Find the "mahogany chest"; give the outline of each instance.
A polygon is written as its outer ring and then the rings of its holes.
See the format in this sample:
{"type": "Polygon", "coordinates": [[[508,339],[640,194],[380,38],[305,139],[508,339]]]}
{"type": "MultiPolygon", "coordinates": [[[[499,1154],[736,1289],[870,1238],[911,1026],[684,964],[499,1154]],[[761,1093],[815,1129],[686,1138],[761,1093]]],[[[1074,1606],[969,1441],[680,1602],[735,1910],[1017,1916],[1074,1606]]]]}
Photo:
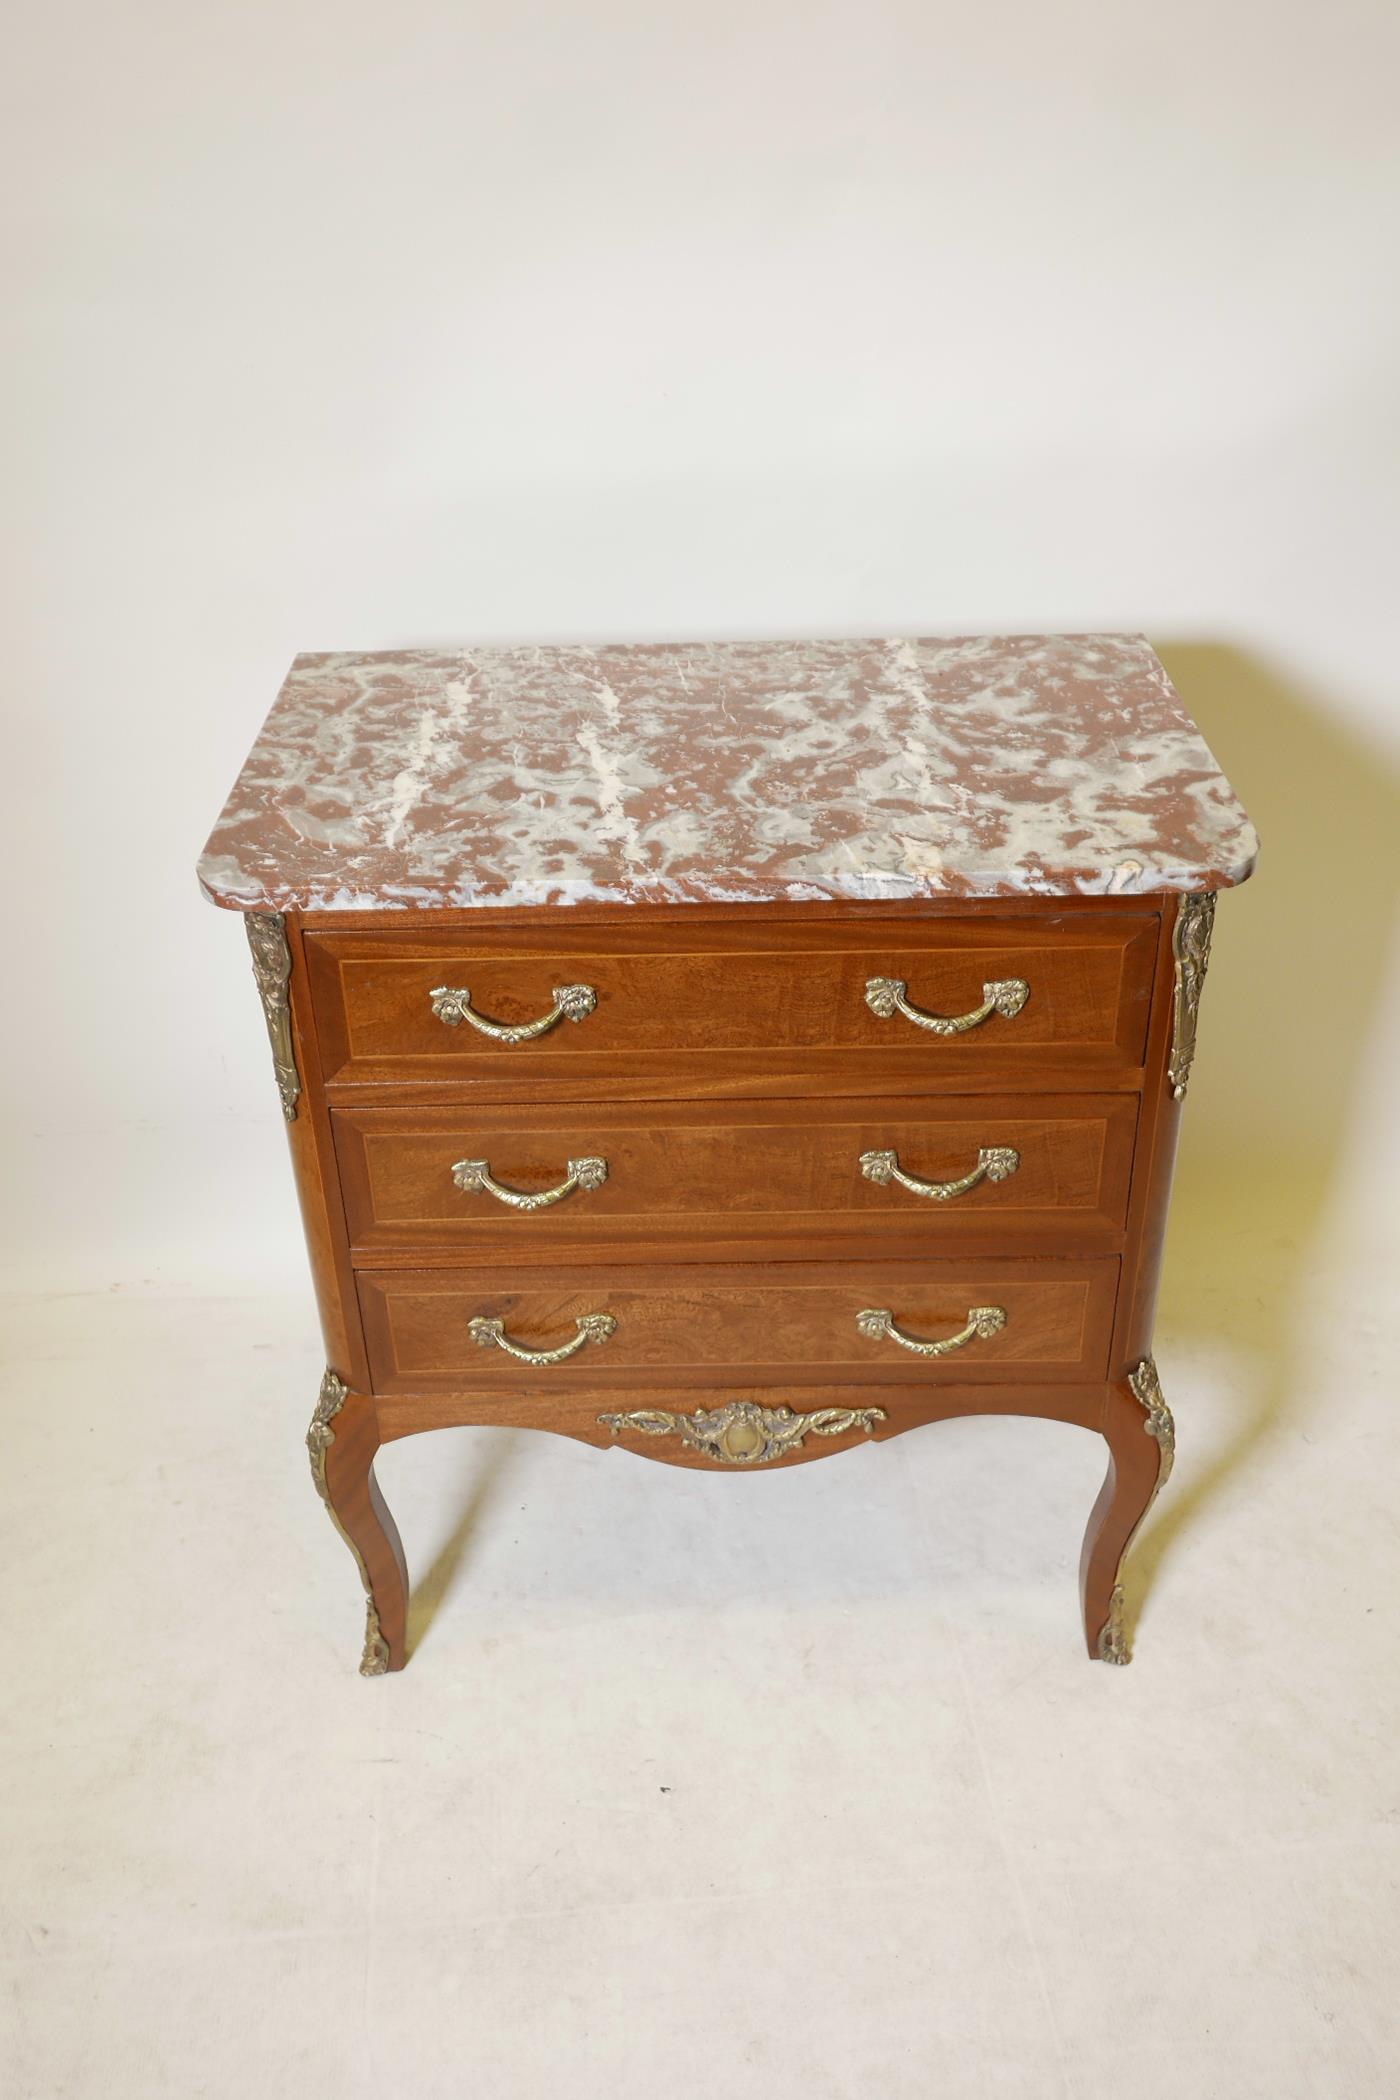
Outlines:
{"type": "Polygon", "coordinates": [[[245,917],[308,1238],[328,1362],[308,1437],[315,1483],[356,1559],[367,1597],[366,1675],[404,1665],[407,1582],[399,1537],[373,1476],[381,1443],[450,1424],[523,1424],[714,1472],[794,1464],[962,1413],[1045,1415],[1101,1434],[1109,1467],[1083,1543],[1081,1608],[1090,1656],[1127,1660],[1120,1568],[1127,1545],[1171,1467],[1175,1431],[1150,1352],[1157,1273],[1217,892],[1250,874],[1254,832],[1144,639],[1100,636],[321,653],[297,658],[199,863],[205,893],[245,917]]]}

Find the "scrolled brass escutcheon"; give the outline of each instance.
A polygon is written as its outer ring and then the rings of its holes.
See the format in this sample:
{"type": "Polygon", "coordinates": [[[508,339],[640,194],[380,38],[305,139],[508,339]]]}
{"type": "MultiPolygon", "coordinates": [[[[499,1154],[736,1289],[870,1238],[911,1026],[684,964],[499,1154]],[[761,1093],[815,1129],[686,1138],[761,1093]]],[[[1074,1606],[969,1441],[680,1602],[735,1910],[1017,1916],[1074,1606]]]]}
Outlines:
{"type": "Polygon", "coordinates": [[[594,1011],[598,1000],[595,990],[587,985],[571,985],[552,988],[554,1004],[550,1012],[530,1023],[510,1024],[493,1021],[472,1009],[470,990],[464,987],[436,987],[429,994],[433,1014],[446,1025],[455,1027],[464,1021],[491,1039],[506,1045],[514,1045],[543,1036],[564,1019],[579,1023],[594,1011]]]}
{"type": "Polygon", "coordinates": [[[911,1004],[906,998],[907,986],[904,981],[878,977],[867,980],[864,994],[866,1006],[880,1019],[890,1018],[898,1013],[922,1029],[942,1037],[954,1036],[978,1027],[994,1015],[1010,1019],[1022,1012],[1029,996],[1029,984],[1019,979],[989,981],[983,984],[983,1005],[965,1014],[951,1017],[931,1014],[911,1004]]]}
{"type": "Polygon", "coordinates": [[[1146,1412],[1145,1430],[1158,1444],[1160,1453],[1158,1476],[1153,1489],[1152,1500],[1167,1483],[1173,1468],[1175,1453],[1175,1428],[1173,1416],[1163,1393],[1154,1359],[1148,1356],[1129,1375],[1128,1383],[1136,1399],[1146,1412]]]}
{"type": "Polygon", "coordinates": [[[1120,1666],[1128,1664],[1131,1658],[1127,1635],[1125,1613],[1125,1594],[1122,1585],[1116,1585],[1111,1594],[1108,1616],[1100,1630],[1097,1645],[1098,1658],[1107,1663],[1120,1666]]]}
{"type": "Polygon", "coordinates": [[[859,1163],[863,1177],[875,1184],[885,1186],[894,1183],[917,1196],[944,1202],[965,1194],[985,1179],[994,1182],[1003,1181],[1015,1173],[1020,1163],[1019,1153],[1008,1147],[990,1147],[979,1149],[976,1167],[956,1180],[937,1182],[912,1175],[901,1169],[897,1152],[892,1150],[866,1152],[860,1156],[859,1163]]]}
{"type": "Polygon", "coordinates": [[[286,1120],[295,1121],[300,1090],[290,1019],[289,987],[292,965],[284,914],[248,912],[244,916],[245,929],[250,948],[257,985],[264,1012],[283,1112],[286,1120]]]}
{"type": "Polygon", "coordinates": [[[478,1316],[471,1319],[468,1331],[479,1346],[499,1348],[517,1361],[534,1366],[556,1365],[570,1359],[589,1343],[603,1344],[615,1331],[618,1323],[615,1317],[607,1313],[591,1313],[575,1318],[576,1334],[568,1343],[546,1350],[534,1350],[515,1342],[505,1333],[503,1320],[478,1316]]]}
{"type": "Polygon", "coordinates": [[[486,1160],[466,1160],[455,1163],[451,1170],[454,1184],[467,1193],[486,1192],[509,1208],[528,1213],[549,1207],[562,1201],[576,1190],[591,1191],[601,1187],[608,1177],[607,1162],[599,1156],[568,1160],[567,1178],[555,1187],[539,1192],[525,1192],[512,1189],[495,1180],[486,1160]]]}
{"type": "Polygon", "coordinates": [[[945,1356],[963,1347],[974,1339],[988,1339],[1007,1326],[1007,1313],[998,1306],[973,1307],[968,1312],[966,1325],[957,1335],[934,1341],[920,1341],[902,1332],[888,1309],[866,1309],[856,1315],[858,1330],[869,1339],[889,1339],[920,1357],[935,1358],[945,1356]]]}
{"type": "Polygon", "coordinates": [[[387,1674],[390,1658],[388,1646],[383,1636],[369,1572],[360,1549],[342,1523],[330,1495],[327,1474],[327,1455],[336,1438],[333,1424],[348,1398],[348,1388],[333,1370],[326,1367],[306,1440],[314,1485],[334,1525],[354,1557],[362,1582],[366,1603],[366,1626],[360,1671],[363,1676],[373,1677],[387,1674]]]}
{"type": "Polygon", "coordinates": [[[1215,893],[1205,892],[1184,895],[1179,903],[1172,939],[1174,966],[1173,1036],[1168,1065],[1168,1080],[1177,1101],[1185,1097],[1195,1053],[1199,1009],[1210,953],[1216,905],[1215,893]]]}
{"type": "Polygon", "coordinates": [[[734,1401],[716,1409],[689,1414],[650,1409],[599,1415],[597,1420],[616,1436],[625,1431],[647,1436],[678,1435],[686,1445],[717,1463],[742,1466],[770,1463],[799,1448],[808,1434],[831,1438],[857,1429],[869,1435],[876,1423],[888,1419],[881,1408],[827,1408],[800,1415],[785,1407],[773,1409],[751,1402],[734,1401]]]}

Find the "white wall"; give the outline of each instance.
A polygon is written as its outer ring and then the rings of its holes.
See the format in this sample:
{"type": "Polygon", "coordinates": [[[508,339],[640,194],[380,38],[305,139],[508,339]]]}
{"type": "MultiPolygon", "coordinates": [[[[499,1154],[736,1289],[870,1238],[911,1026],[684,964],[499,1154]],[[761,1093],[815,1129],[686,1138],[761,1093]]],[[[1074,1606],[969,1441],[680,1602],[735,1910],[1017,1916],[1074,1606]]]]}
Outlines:
{"type": "Polygon", "coordinates": [[[1391,1103],[1396,814],[1396,10],[1388,1],[1190,0],[1174,5],[717,4],[541,6],[131,0],[121,8],[51,4],[11,24],[4,281],[17,288],[3,412],[14,427],[6,556],[10,1012],[3,1032],[15,1275],[89,1287],[229,1279],[301,1259],[267,1054],[238,923],[199,902],[191,863],[294,650],[473,639],[1143,626],[1161,646],[1265,835],[1257,882],[1223,907],[1182,1175],[1200,1211],[1246,1176],[1286,1170],[1288,1230],[1357,1235],[1386,1197],[1377,1155],[1391,1103]]]}

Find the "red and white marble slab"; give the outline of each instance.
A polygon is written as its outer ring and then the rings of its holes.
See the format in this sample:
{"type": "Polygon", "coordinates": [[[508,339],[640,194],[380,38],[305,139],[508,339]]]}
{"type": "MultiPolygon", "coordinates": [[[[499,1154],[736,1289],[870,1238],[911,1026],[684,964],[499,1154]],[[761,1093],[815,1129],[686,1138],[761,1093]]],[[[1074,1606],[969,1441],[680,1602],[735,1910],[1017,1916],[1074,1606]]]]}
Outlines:
{"type": "Polygon", "coordinates": [[[233,909],[313,911],[627,903],[1110,895],[1220,889],[1245,880],[1258,852],[1254,830],[1145,638],[1109,635],[446,649],[298,656],[198,864],[201,884],[212,901],[233,909]]]}

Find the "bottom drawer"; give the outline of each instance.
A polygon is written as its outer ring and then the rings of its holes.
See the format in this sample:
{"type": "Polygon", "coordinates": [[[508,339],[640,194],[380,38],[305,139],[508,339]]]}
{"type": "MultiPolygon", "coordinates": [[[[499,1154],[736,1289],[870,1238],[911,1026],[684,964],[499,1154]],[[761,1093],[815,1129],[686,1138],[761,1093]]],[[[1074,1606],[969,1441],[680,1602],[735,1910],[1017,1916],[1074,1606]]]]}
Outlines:
{"type": "Polygon", "coordinates": [[[358,1283],[374,1389],[379,1394],[528,1393],[534,1397],[618,1388],[698,1389],[724,1383],[922,1382],[941,1376],[979,1384],[1014,1379],[1087,1379],[1106,1375],[1118,1269],[1117,1260],[973,1260],[947,1262],[566,1268],[549,1273],[459,1269],[360,1273],[358,1283]]]}

